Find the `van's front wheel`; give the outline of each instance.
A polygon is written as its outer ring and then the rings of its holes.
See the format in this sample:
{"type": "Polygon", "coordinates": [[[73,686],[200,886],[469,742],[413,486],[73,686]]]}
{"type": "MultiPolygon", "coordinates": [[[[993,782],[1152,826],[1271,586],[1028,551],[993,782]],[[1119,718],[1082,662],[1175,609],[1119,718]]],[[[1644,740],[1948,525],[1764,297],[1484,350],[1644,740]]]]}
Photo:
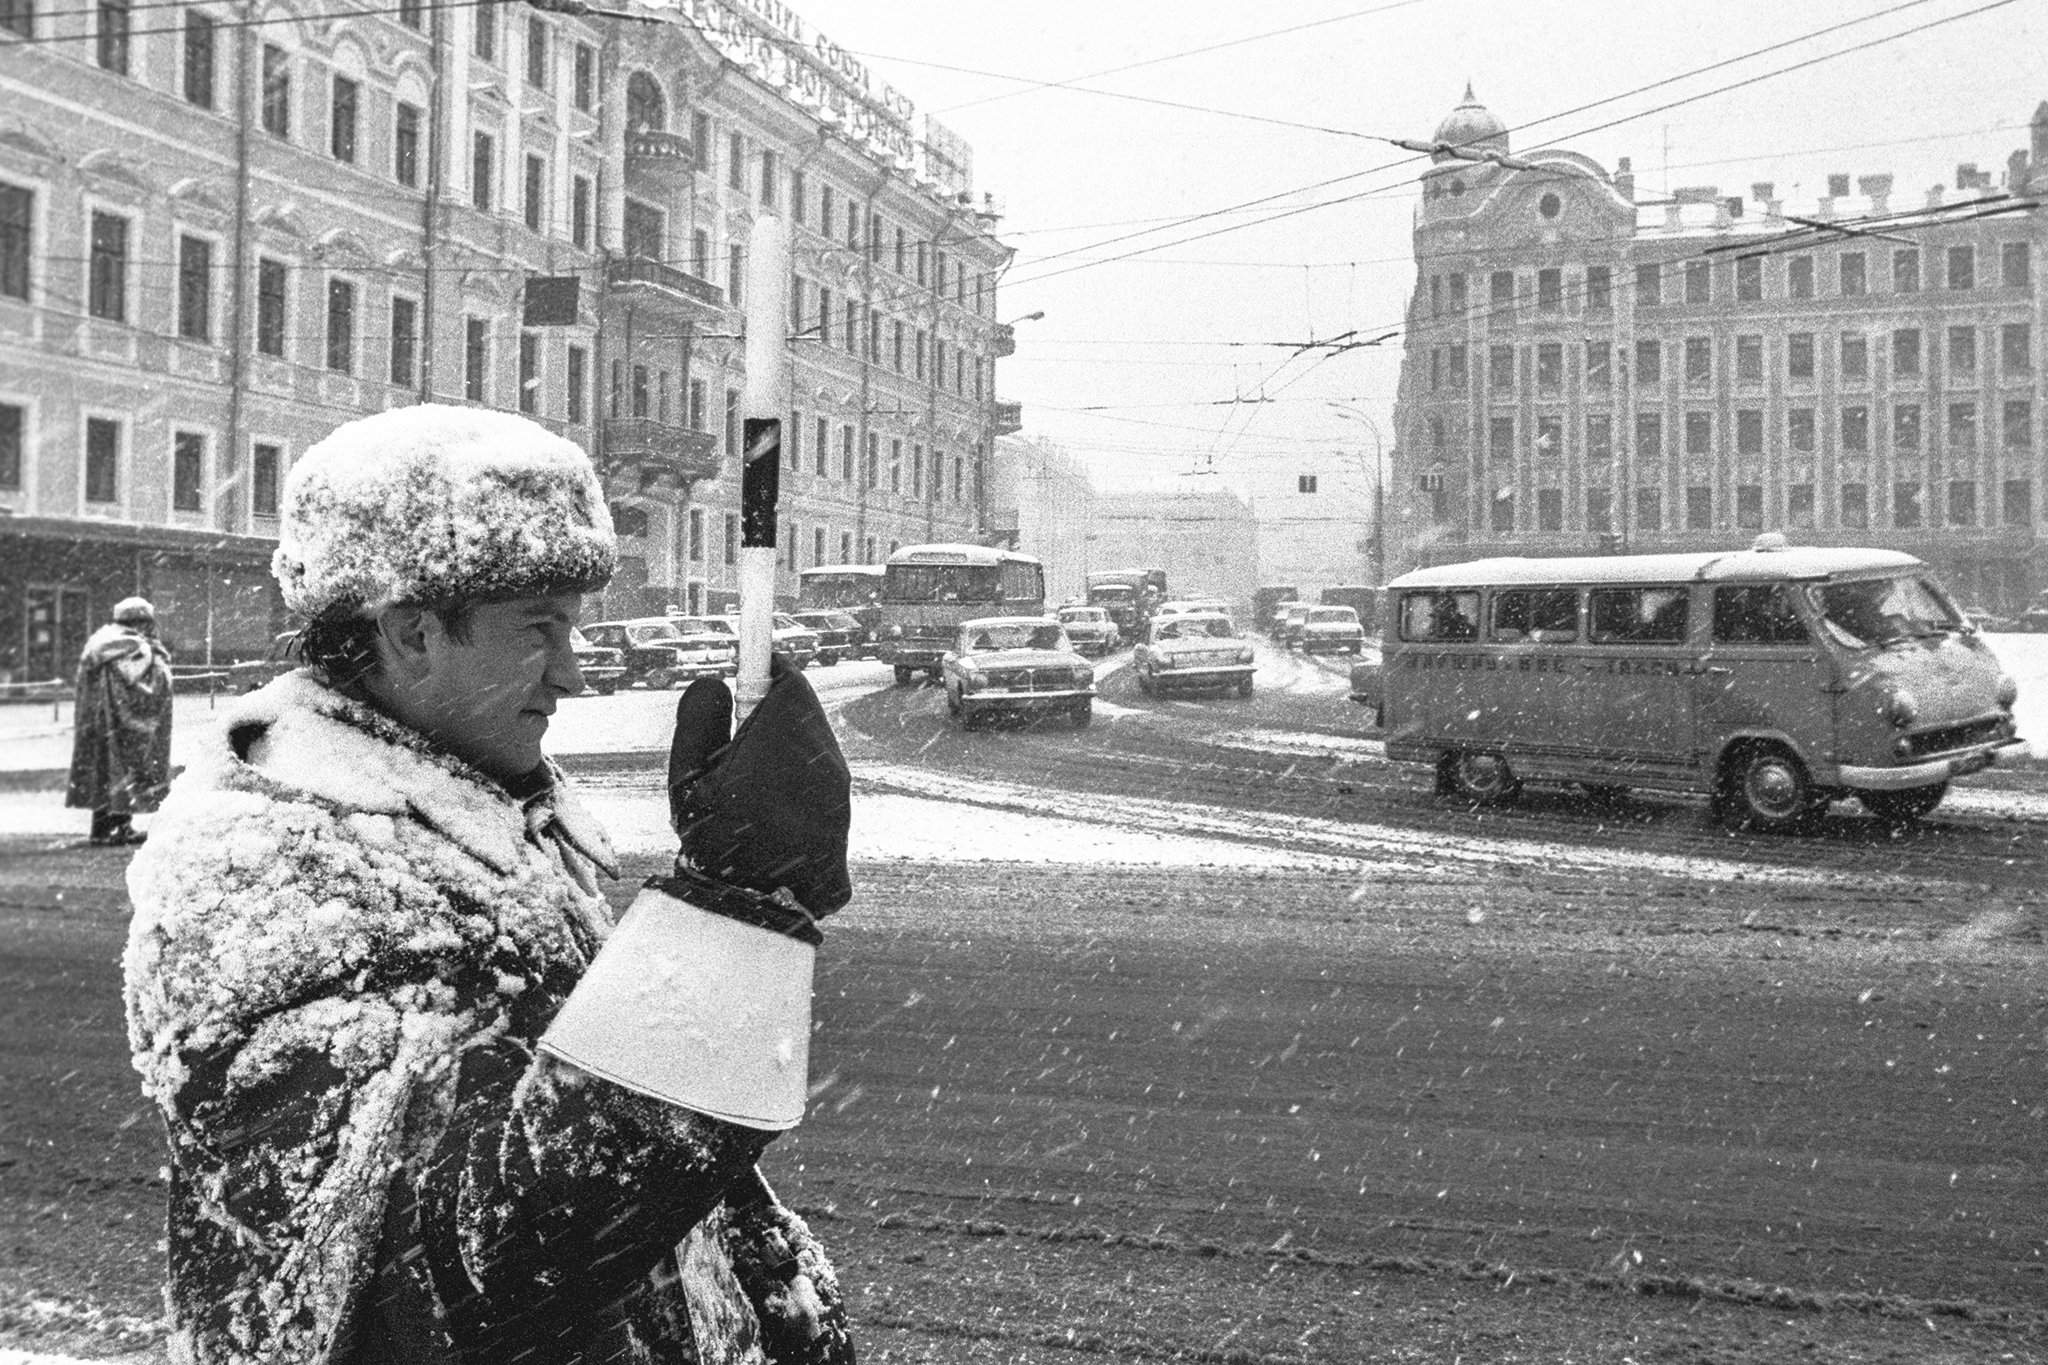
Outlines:
{"type": "Polygon", "coordinates": [[[1792,832],[1810,825],[1826,803],[1816,796],[1805,768],[1791,752],[1774,744],[1752,744],[1731,755],[1726,763],[1717,802],[1724,822],[1733,828],[1773,833],[1792,832]]]}
{"type": "Polygon", "coordinates": [[[1944,799],[1948,786],[1946,781],[1926,786],[1894,791],[1861,791],[1857,793],[1859,801],[1874,817],[1890,823],[1907,823],[1918,820],[1932,811],[1944,799]]]}
{"type": "Polygon", "coordinates": [[[1496,753],[1454,749],[1442,756],[1438,768],[1438,790],[1440,794],[1454,795],[1475,805],[1493,805],[1512,801],[1519,793],[1521,784],[1502,755],[1496,753]]]}

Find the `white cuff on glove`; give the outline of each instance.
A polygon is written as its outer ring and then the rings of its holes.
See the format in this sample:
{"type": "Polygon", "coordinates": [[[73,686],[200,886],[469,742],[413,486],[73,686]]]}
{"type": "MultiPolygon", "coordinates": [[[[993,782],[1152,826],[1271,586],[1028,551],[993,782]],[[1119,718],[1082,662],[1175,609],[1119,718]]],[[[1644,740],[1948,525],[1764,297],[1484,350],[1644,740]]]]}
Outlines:
{"type": "Polygon", "coordinates": [[[762,1130],[786,1130],[800,1122],[806,1097],[814,947],[798,939],[695,906],[657,885],[642,889],[540,1040],[540,1049],[566,1063],[650,1097],[738,1125],[762,1130]]]}

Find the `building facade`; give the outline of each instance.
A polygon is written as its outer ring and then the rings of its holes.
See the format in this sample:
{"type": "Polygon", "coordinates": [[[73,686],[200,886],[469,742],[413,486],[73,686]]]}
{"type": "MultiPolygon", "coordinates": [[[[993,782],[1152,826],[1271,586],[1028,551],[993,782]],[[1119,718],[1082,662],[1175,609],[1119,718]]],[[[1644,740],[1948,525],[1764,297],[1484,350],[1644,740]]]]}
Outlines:
{"type": "Polygon", "coordinates": [[[1344,450],[1305,449],[1299,455],[1266,457],[1250,462],[1245,472],[1235,476],[1257,526],[1256,576],[1258,584],[1293,586],[1309,601],[1325,586],[1378,582],[1372,547],[1379,482],[1375,477],[1377,435],[1368,431],[1365,445],[1344,450]]]}
{"type": "Polygon", "coordinates": [[[1100,495],[1096,500],[1090,530],[1091,570],[1136,567],[1165,567],[1170,597],[1218,597],[1249,605],[1260,563],[1262,525],[1255,521],[1253,510],[1236,493],[1212,486],[1198,489],[1100,495]]]}
{"type": "Polygon", "coordinates": [[[2012,608],[2048,583],[2048,472],[2041,435],[2043,302],[2038,284],[2048,223],[2016,197],[2048,188],[2048,103],[2033,116],[2031,147],[2011,154],[1997,189],[1989,173],[1958,166],[1956,187],[1895,196],[1892,176],[1834,174],[1818,203],[1786,204],[1766,182],[1729,196],[1705,186],[1675,191],[1670,202],[1641,203],[1626,159],[1613,172],[1569,150],[1513,155],[1504,125],[1468,93],[1440,128],[1414,226],[1417,285],[1409,307],[1387,510],[1388,571],[1490,555],[1680,550],[1741,546],[1763,530],[1781,530],[1796,543],[1880,545],[1927,559],[1962,600],[2012,608]]]}
{"type": "Polygon", "coordinates": [[[1097,494],[1083,461],[1044,438],[1006,436],[998,440],[989,493],[991,533],[1005,545],[1039,557],[1045,566],[1047,601],[1056,603],[1084,597],[1087,574],[1099,551],[1095,531],[1097,494]]]}
{"type": "Polygon", "coordinates": [[[987,201],[972,194],[971,151],[784,6],[699,0],[630,22],[507,3],[308,11],[250,0],[170,8],[9,6],[0,27],[0,680],[68,676],[84,637],[122,595],[148,594],[182,661],[248,657],[287,623],[268,573],[282,481],[298,453],[348,417],[420,401],[471,403],[527,413],[592,451],[621,533],[621,575],[592,613],[719,605],[735,596],[744,248],[756,214],[779,213],[791,223],[793,385],[786,416],[782,590],[793,594],[795,568],[821,561],[876,560],[901,540],[976,538],[984,518],[985,468],[997,428],[1015,417],[994,400],[994,360],[1011,342],[995,318],[995,282],[1008,260],[987,201]]]}

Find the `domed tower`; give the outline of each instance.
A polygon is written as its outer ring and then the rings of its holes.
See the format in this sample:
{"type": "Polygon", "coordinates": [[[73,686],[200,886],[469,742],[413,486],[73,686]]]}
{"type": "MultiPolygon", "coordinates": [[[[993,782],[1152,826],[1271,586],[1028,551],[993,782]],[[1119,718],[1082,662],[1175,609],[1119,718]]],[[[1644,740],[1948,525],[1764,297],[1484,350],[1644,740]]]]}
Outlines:
{"type": "MultiPolygon", "coordinates": [[[[1467,151],[1495,151],[1506,155],[1510,150],[1508,130],[1503,122],[1476,99],[1469,81],[1462,101],[1437,127],[1432,140],[1437,143],[1467,151]]],[[[1459,160],[1447,151],[1440,150],[1432,154],[1432,160],[1438,164],[1459,160]]]]}
{"type": "Polygon", "coordinates": [[[1423,199],[1417,222],[1418,230],[1444,222],[1461,223],[1478,207],[1486,190],[1503,177],[1504,169],[1494,163],[1452,154],[1454,149],[1467,153],[1493,153],[1505,156],[1510,151],[1509,134],[1503,121],[1477,100],[1469,81],[1462,100],[1438,125],[1430,140],[1440,148],[1431,154],[1432,165],[1420,175],[1423,199]]]}

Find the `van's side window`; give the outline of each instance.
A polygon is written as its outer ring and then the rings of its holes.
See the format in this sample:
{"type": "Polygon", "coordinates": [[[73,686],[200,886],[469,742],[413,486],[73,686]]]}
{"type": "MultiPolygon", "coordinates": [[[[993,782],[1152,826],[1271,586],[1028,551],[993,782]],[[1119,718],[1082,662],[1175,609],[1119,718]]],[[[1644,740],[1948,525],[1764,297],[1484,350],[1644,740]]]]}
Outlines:
{"type": "Polygon", "coordinates": [[[1809,642],[1808,630],[1794,607],[1791,591],[1783,585],[1718,586],[1713,592],[1713,640],[1717,643],[1746,644],[1804,644],[1809,642]]]}
{"type": "Polygon", "coordinates": [[[1647,587],[1643,588],[1595,589],[1588,594],[1591,623],[1590,639],[1596,643],[1680,643],[1687,637],[1689,590],[1682,587],[1647,587]]]}
{"type": "Polygon", "coordinates": [[[1497,641],[1571,642],[1577,640],[1579,633],[1577,589],[1519,589],[1498,591],[1493,597],[1491,635],[1497,641]]]}
{"type": "Polygon", "coordinates": [[[1400,637],[1406,641],[1470,641],[1478,638],[1479,594],[1475,591],[1424,591],[1404,594],[1401,600],[1400,637]]]}

